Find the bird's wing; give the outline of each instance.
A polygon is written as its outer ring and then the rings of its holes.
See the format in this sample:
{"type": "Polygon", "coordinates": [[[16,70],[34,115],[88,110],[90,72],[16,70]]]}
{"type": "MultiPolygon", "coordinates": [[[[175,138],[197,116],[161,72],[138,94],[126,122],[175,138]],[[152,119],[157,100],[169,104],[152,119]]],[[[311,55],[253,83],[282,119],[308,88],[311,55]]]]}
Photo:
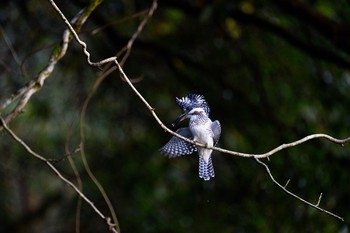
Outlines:
{"type": "Polygon", "coordinates": [[[214,120],[216,121],[212,122],[211,127],[213,134],[214,144],[215,146],[218,142],[221,134],[221,126],[219,121],[218,120],[214,120]]]}
{"type": "MultiPolygon", "coordinates": [[[[174,157],[191,154],[197,150],[196,146],[181,139],[175,136],[173,136],[160,150],[161,153],[171,158],[174,157]]],[[[183,127],[185,128],[180,128],[175,132],[191,140],[193,140],[193,136],[189,128],[187,127],[183,127]]]]}

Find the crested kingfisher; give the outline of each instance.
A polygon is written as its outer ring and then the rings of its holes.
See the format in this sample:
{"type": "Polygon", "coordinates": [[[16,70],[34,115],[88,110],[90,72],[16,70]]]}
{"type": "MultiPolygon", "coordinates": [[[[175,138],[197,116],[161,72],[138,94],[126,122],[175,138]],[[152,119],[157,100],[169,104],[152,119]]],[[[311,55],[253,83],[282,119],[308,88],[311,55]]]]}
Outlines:
{"type": "MultiPolygon", "coordinates": [[[[202,95],[194,94],[188,94],[186,97],[176,98],[176,102],[183,112],[172,125],[175,126],[185,119],[189,119],[189,126],[177,129],[175,132],[189,139],[205,145],[209,147],[216,145],[220,137],[221,131],[221,126],[219,120],[212,121],[209,117],[210,109],[208,104],[202,95]]],[[[199,177],[208,180],[215,176],[212,159],[211,156],[212,150],[210,149],[197,146],[183,140],[175,136],[174,136],[159,150],[165,155],[171,158],[174,157],[191,154],[196,151],[198,151],[199,159],[199,177]]]]}

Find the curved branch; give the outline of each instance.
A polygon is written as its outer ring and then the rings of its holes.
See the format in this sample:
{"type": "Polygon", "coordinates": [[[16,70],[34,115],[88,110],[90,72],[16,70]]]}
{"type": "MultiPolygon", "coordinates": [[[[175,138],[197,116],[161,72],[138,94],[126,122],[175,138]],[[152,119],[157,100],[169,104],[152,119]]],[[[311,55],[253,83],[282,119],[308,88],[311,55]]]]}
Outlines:
{"type": "MultiPolygon", "coordinates": [[[[279,146],[265,153],[260,154],[256,154],[242,153],[224,149],[217,147],[215,147],[209,148],[223,153],[244,157],[253,157],[258,159],[261,158],[267,158],[276,153],[282,150],[299,145],[313,139],[322,138],[324,138],[328,140],[337,144],[339,144],[342,146],[347,143],[350,142],[350,137],[343,139],[338,139],[333,137],[326,134],[312,134],[296,141],[290,143],[286,143],[279,146]]],[[[202,146],[204,145],[199,145],[202,146]]]]}
{"type": "MultiPolygon", "coordinates": [[[[59,14],[76,40],[81,46],[86,57],[88,64],[92,66],[99,67],[105,64],[110,63],[117,59],[117,57],[116,56],[107,58],[103,60],[96,62],[92,62],[90,58],[91,56],[87,49],[87,46],[85,42],[81,40],[74,29],[69,22],[65,16],[58,7],[53,0],[49,0],[54,8],[59,14]]],[[[147,16],[142,20],[137,29],[130,40],[129,40],[127,45],[122,49],[126,51],[126,53],[123,59],[123,64],[129,55],[132,46],[134,42],[141,32],[143,28],[149,19],[153,14],[157,7],[157,0],[154,0],[150,9],[148,12],[147,16]]]]}
{"type": "MultiPolygon", "coordinates": [[[[120,232],[119,223],[114,209],[112,203],[105,190],[101,184],[92,171],[86,157],[85,148],[85,137],[84,124],[86,111],[89,103],[94,93],[100,84],[104,79],[107,76],[101,75],[95,82],[84,101],[80,115],[80,121],[79,128],[80,134],[81,156],[84,167],[88,175],[94,183],[98,189],[105,201],[112,216],[114,222],[114,226],[115,226],[118,232],[120,232]]],[[[108,222],[111,222],[111,219],[109,218],[108,222]]]]}
{"type": "MultiPolygon", "coordinates": [[[[81,40],[76,32],[73,27],[65,16],[53,0],[49,0],[51,4],[59,15],[60,15],[62,19],[67,26],[69,31],[72,33],[76,41],[80,44],[83,49],[83,51],[86,56],[86,57],[88,64],[92,66],[99,67],[104,64],[107,63],[112,62],[117,57],[111,57],[98,62],[91,62],[90,58],[91,56],[87,49],[87,46],[85,42],[81,40]]],[[[98,4],[101,2],[100,0],[98,4]]]]}
{"type": "MultiPolygon", "coordinates": [[[[24,109],[31,97],[38,91],[39,91],[44,84],[45,80],[50,76],[54,69],[58,61],[64,57],[68,48],[68,43],[72,40],[70,31],[68,29],[63,32],[62,40],[60,45],[53,49],[50,56],[49,61],[45,68],[37,75],[37,77],[29,82],[23,87],[19,89],[13,94],[11,96],[0,103],[0,112],[19,98],[19,101],[16,106],[5,118],[5,122],[8,123],[17,117],[24,109]]],[[[81,11],[73,18],[71,22],[79,29],[84,24],[86,20],[94,9],[99,5],[101,1],[92,1],[90,5],[86,8],[81,11]]],[[[71,26],[75,34],[76,34],[72,26],[71,26]]]]}
{"type": "Polygon", "coordinates": [[[339,219],[344,222],[344,218],[337,215],[320,207],[319,206],[322,196],[322,192],[320,195],[316,204],[313,204],[309,202],[297,195],[287,189],[286,187],[289,182],[289,179],[285,186],[283,186],[278,182],[276,181],[271,172],[267,164],[264,163],[257,158],[254,159],[260,164],[264,166],[272,181],[279,187],[288,194],[306,204],[320,211],[339,219]]]}
{"type": "Polygon", "coordinates": [[[73,183],[63,176],[57,168],[48,160],[39,154],[35,152],[22,140],[8,127],[5,121],[1,116],[0,118],[2,125],[2,126],[11,137],[17,142],[31,155],[45,163],[62,181],[75,190],[75,191],[86,203],[90,205],[93,210],[103,219],[104,219],[109,226],[113,231],[117,233],[118,232],[114,227],[114,225],[110,222],[110,218],[103,215],[101,211],[97,209],[93,202],[88,199],[80,190],[80,189],[73,184],[73,183]]]}
{"type": "Polygon", "coordinates": [[[350,137],[343,139],[338,139],[333,137],[326,134],[315,134],[309,135],[299,140],[289,143],[283,144],[267,152],[262,154],[258,154],[244,153],[234,151],[220,148],[221,147],[211,147],[191,140],[169,129],[159,118],[155,112],[155,108],[152,107],[143,97],[138,91],[129,79],[116,59],[114,61],[124,79],[132,89],[145,105],[150,112],[161,127],[167,132],[185,141],[193,144],[198,146],[214,150],[227,154],[243,157],[267,158],[276,153],[284,149],[296,146],[310,140],[318,138],[324,138],[332,142],[342,145],[342,146],[350,141],[350,137]]]}
{"type": "MultiPolygon", "coordinates": [[[[259,160],[259,158],[267,158],[272,155],[282,150],[287,148],[296,146],[301,144],[312,139],[320,138],[324,138],[332,142],[342,145],[350,141],[350,137],[345,139],[338,139],[333,137],[326,134],[313,134],[291,143],[283,144],[277,147],[266,153],[260,154],[254,154],[242,153],[224,149],[217,147],[210,147],[188,139],[174,132],[164,125],[155,112],[155,110],[147,101],[135,87],[127,76],[123,70],[116,57],[111,57],[96,63],[90,63],[90,54],[88,53],[86,44],[80,40],[78,36],[73,29],[65,19],[66,23],[69,27],[73,34],[76,38],[77,42],[81,45],[86,56],[89,64],[93,66],[98,66],[106,63],[112,61],[114,62],[123,78],[134,92],[140,99],[151,113],[154,118],[157,122],[164,130],[181,139],[198,146],[204,147],[232,155],[244,157],[252,157],[256,159],[256,161],[265,166],[265,167],[273,182],[290,195],[311,206],[319,210],[337,218],[341,220],[345,220],[343,218],[319,207],[320,201],[322,196],[321,194],[316,205],[306,201],[293,193],[286,189],[288,183],[284,186],[280,185],[274,178],[271,173],[267,165],[259,160]]],[[[156,4],[156,0],[154,0],[154,4],[156,4]]],[[[65,16],[62,14],[63,18],[65,16]]]]}
{"type": "Polygon", "coordinates": [[[312,139],[321,138],[325,138],[330,141],[339,144],[343,146],[346,143],[350,141],[350,137],[345,139],[337,139],[328,135],[324,134],[315,134],[307,136],[301,139],[291,143],[283,144],[277,147],[266,153],[262,154],[252,154],[242,153],[224,149],[217,147],[210,147],[188,139],[174,132],[166,127],[161,121],[156,114],[154,110],[151,106],[143,97],[133,85],[124,72],[122,68],[116,60],[114,61],[123,77],[127,82],[132,89],[142,101],[151,112],[153,116],[160,126],[166,131],[190,143],[194,144],[198,146],[204,147],[218,151],[228,154],[245,157],[251,157],[255,158],[258,163],[264,165],[272,181],[276,184],[283,190],[290,195],[306,204],[323,212],[344,221],[345,219],[335,214],[320,207],[319,206],[322,195],[321,193],[317,204],[315,205],[309,202],[295,194],[286,189],[287,183],[284,187],[276,181],[272,175],[267,165],[259,160],[259,158],[267,158],[272,155],[282,150],[287,148],[296,146],[312,139]]]}

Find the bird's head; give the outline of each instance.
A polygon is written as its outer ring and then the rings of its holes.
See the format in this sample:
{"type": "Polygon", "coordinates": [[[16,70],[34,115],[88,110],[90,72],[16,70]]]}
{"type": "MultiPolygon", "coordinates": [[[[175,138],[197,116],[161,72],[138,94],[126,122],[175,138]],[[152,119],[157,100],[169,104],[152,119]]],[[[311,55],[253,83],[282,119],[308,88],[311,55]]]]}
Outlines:
{"type": "Polygon", "coordinates": [[[172,124],[173,128],[174,127],[179,124],[179,123],[185,119],[189,118],[196,117],[202,114],[206,114],[205,110],[202,108],[194,108],[192,109],[191,109],[187,111],[186,111],[177,118],[172,124]]]}

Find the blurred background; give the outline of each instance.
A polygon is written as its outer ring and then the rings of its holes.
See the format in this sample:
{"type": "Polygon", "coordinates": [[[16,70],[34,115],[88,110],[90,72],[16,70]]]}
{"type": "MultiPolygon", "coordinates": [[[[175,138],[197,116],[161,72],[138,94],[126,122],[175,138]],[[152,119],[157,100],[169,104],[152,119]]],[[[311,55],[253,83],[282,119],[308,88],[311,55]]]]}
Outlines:
{"type": "MultiPolygon", "coordinates": [[[[211,107],[211,119],[221,121],[222,131],[219,147],[246,153],[264,153],[283,143],[291,142],[313,133],[325,133],[341,139],[349,136],[350,117],[348,107],[350,103],[350,2],[343,0],[334,1],[322,0],[211,1],[201,0],[160,0],[157,9],[136,41],[124,68],[129,78],[137,80],[134,85],[149,102],[163,122],[168,125],[181,113],[174,100],[189,93],[203,94],[211,107]]],[[[85,121],[85,152],[92,171],[107,193],[116,211],[122,232],[349,232],[350,213],[349,158],[349,144],[343,147],[325,140],[314,140],[274,154],[267,163],[276,179],[283,185],[289,180],[288,189],[313,203],[317,203],[319,195],[323,193],[320,206],[345,218],[344,222],[314,209],[289,196],[274,184],[263,167],[254,160],[213,152],[216,177],[208,182],[198,178],[198,155],[168,159],[157,151],[171,138],[156,122],[140,100],[115,71],[101,83],[88,104],[85,121]]],[[[43,163],[31,156],[3,130],[0,135],[0,232],[75,232],[78,196],[74,191],[64,183],[43,163]]],[[[36,152],[49,159],[60,159],[65,153],[65,147],[73,150],[79,145],[79,118],[83,103],[101,71],[88,65],[78,44],[71,41],[66,56],[58,63],[40,91],[35,94],[26,107],[24,112],[11,122],[10,128],[36,152]]],[[[1,39],[0,44],[0,100],[4,101],[14,92],[36,76],[45,66],[54,47],[60,43],[65,26],[48,1],[16,0],[0,2],[1,39]]],[[[153,2],[144,0],[108,1],[103,2],[88,19],[78,35],[87,43],[93,61],[113,56],[127,43],[153,2]]],[[[110,216],[104,199],[85,171],[80,153],[74,153],[72,157],[81,175],[84,193],[105,215],[110,216]]],[[[81,232],[108,232],[105,222],[84,202],[81,207],[80,226],[81,232]]],[[[56,2],[69,20],[89,3],[81,0],[56,2]]],[[[67,158],[53,164],[71,181],[77,182],[67,158]]],[[[13,104],[1,112],[3,116],[12,110],[13,104]]]]}

